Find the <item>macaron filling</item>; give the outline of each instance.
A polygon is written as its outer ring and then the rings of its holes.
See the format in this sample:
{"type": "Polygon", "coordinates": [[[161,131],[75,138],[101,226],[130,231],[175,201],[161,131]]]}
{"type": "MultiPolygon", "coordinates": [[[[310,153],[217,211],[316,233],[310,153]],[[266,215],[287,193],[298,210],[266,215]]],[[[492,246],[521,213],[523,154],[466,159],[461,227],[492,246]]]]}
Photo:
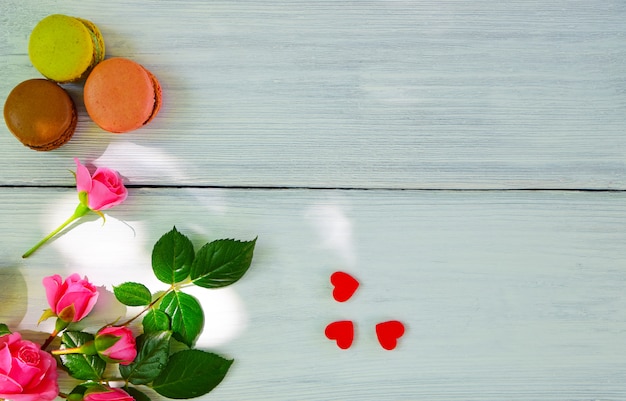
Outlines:
{"type": "Polygon", "coordinates": [[[150,115],[143,123],[143,125],[148,124],[158,113],[160,109],[161,105],[161,96],[162,90],[159,82],[156,78],[151,72],[144,68],[144,69],[149,76],[152,82],[154,90],[154,103],[152,111],[150,115]]]}
{"type": "Polygon", "coordinates": [[[104,41],[102,40],[102,36],[96,25],[86,20],[79,18],[75,18],[80,21],[90,34],[93,45],[93,57],[89,67],[81,77],[81,79],[86,77],[90,73],[92,68],[104,59],[105,54],[105,50],[104,41]]]}

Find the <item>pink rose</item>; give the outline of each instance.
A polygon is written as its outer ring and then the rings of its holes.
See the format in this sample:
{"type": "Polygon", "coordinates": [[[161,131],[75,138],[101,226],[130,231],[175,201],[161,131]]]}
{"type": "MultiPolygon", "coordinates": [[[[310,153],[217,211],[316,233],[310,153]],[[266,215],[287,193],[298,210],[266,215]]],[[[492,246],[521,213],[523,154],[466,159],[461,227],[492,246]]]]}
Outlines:
{"type": "Polygon", "coordinates": [[[43,278],[43,284],[45,288],[48,302],[52,312],[62,320],[66,322],[76,322],[82,320],[93,308],[96,303],[98,296],[97,288],[85,278],[83,279],[77,274],[71,274],[64,282],[59,274],[43,278]]]}
{"type": "Polygon", "coordinates": [[[95,387],[87,391],[84,396],[83,401],[134,401],[134,398],[127,393],[121,389],[117,388],[112,388],[101,386],[95,386],[95,387]]]}
{"type": "Polygon", "coordinates": [[[128,365],[134,360],[137,354],[136,346],[136,342],[130,329],[126,327],[106,327],[98,332],[95,337],[95,347],[97,352],[101,358],[110,363],[118,363],[122,365],[128,365]]]}
{"type": "Polygon", "coordinates": [[[76,173],[76,182],[77,190],[82,201],[81,193],[86,194],[86,205],[92,210],[96,211],[108,209],[121,203],[127,198],[127,191],[120,176],[116,171],[106,168],[97,168],[92,177],[87,169],[76,157],[75,160],[77,166],[76,173]]]}
{"type": "Polygon", "coordinates": [[[41,350],[39,346],[29,341],[22,339],[19,332],[0,336],[0,398],[5,398],[14,401],[47,401],[55,399],[59,392],[57,380],[56,360],[48,353],[41,350]]]}
{"type": "Polygon", "coordinates": [[[73,214],[63,223],[22,255],[23,258],[27,258],[49,240],[60,232],[77,219],[87,214],[92,211],[99,215],[104,219],[104,215],[101,210],[107,209],[122,203],[126,198],[128,193],[119,175],[116,171],[106,168],[97,168],[93,176],[89,173],[88,169],[75,158],[75,162],[77,166],[75,175],[79,201],[80,201],[73,214]]]}

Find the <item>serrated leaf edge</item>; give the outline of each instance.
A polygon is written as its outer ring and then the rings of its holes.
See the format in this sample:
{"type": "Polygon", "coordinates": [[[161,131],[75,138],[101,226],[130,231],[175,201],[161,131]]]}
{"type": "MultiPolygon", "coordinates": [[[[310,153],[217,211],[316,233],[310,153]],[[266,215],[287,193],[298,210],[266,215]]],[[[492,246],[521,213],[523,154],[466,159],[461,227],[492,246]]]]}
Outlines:
{"type": "Polygon", "coordinates": [[[253,240],[245,241],[229,238],[215,240],[205,244],[196,254],[202,252],[204,248],[216,243],[224,241],[229,241],[241,244],[244,244],[244,248],[237,256],[226,263],[219,266],[203,274],[195,276],[197,269],[195,268],[198,258],[194,258],[190,272],[190,276],[192,283],[204,288],[221,288],[233,284],[243,277],[250,268],[256,244],[258,237],[255,237],[253,240]],[[236,262],[241,258],[247,255],[250,252],[250,262],[241,274],[242,275],[237,274],[238,277],[227,280],[215,278],[209,280],[211,282],[216,283],[221,281],[227,284],[209,285],[204,282],[211,275],[229,265],[236,262]]]}

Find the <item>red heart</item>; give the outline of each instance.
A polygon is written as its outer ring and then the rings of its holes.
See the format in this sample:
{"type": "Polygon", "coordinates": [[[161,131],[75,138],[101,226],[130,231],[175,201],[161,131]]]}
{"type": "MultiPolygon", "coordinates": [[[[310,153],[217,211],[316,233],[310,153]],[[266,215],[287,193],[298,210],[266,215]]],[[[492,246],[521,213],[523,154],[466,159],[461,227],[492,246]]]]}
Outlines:
{"type": "Polygon", "coordinates": [[[382,322],[376,325],[376,332],[379,342],[384,349],[388,350],[392,350],[396,348],[398,339],[404,335],[405,329],[404,325],[399,321],[394,320],[390,321],[382,322]]]}
{"type": "Polygon", "coordinates": [[[338,347],[342,349],[346,349],[351,346],[354,338],[354,325],[352,321],[336,321],[327,325],[325,330],[325,334],[328,339],[336,341],[338,347]]]}
{"type": "Polygon", "coordinates": [[[347,273],[340,271],[333,273],[330,277],[330,281],[334,288],[332,294],[334,299],[338,302],[344,302],[351,298],[359,286],[359,282],[353,277],[347,273]]]}

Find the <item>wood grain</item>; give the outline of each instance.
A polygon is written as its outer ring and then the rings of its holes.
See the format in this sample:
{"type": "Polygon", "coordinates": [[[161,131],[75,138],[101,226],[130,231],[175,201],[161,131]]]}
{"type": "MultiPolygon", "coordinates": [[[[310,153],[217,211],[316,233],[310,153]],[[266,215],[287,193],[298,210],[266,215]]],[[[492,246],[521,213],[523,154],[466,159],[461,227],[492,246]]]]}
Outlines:
{"type": "MultiPolygon", "coordinates": [[[[229,377],[206,400],[326,400],[331,399],[354,400],[619,400],[626,392],[626,383],[621,379],[626,366],[623,337],[626,326],[626,298],[622,295],[626,274],[625,194],[539,191],[485,192],[155,189],[132,189],[128,202],[109,212],[105,226],[95,219],[88,220],[26,260],[20,259],[22,249],[49,231],[75,206],[74,190],[6,188],[0,191],[2,298],[1,319],[29,330],[45,330],[47,326],[34,326],[45,303],[40,282],[44,275],[78,272],[109,289],[121,280],[142,280],[155,291],[160,285],[149,280],[151,246],[174,225],[197,245],[222,237],[249,239],[259,236],[252,269],[239,283],[227,290],[194,292],[207,308],[207,326],[199,345],[236,359],[229,377]],[[396,351],[383,351],[375,339],[374,324],[391,319],[403,320],[408,329],[396,351]],[[323,335],[325,325],[338,319],[352,319],[357,325],[357,339],[349,350],[341,351],[323,335]],[[347,270],[362,283],[352,299],[342,305],[332,300],[329,276],[334,270],[347,270]],[[18,309],[8,308],[6,300],[23,306],[24,290],[30,302],[18,309]]],[[[110,319],[120,310],[105,308],[110,319]]]]}
{"type": "Polygon", "coordinates": [[[4,0],[0,34],[0,98],[4,98],[19,81],[38,76],[27,58],[27,43],[30,30],[44,15],[59,12],[91,19],[101,27],[107,44],[107,56],[126,56],[144,64],[161,79],[165,93],[163,112],[149,127],[118,137],[101,131],[83,113],[80,85],[69,86],[82,112],[76,138],[60,150],[41,155],[24,148],[1,126],[0,158],[8,168],[0,168],[0,185],[70,185],[66,162],[75,156],[100,164],[113,164],[135,185],[179,185],[354,188],[492,188],[626,189],[626,146],[625,35],[626,7],[623,1],[356,1],[109,1],[104,8],[99,0],[73,2],[4,0]]]}
{"type": "MultiPolygon", "coordinates": [[[[207,309],[206,327],[198,345],[236,359],[230,375],[214,392],[200,400],[269,400],[440,401],[623,400],[626,393],[623,336],[626,331],[626,229],[626,89],[626,2],[567,0],[544,1],[444,0],[283,1],[123,0],[74,2],[3,0],[0,11],[0,99],[24,79],[39,77],[27,58],[28,37],[36,22],[50,13],[62,13],[92,20],[103,30],[108,57],[124,56],[144,64],[160,79],[165,93],[162,113],[147,127],[126,135],[112,135],[97,128],[84,113],[81,84],[64,85],[77,103],[80,123],[72,141],[56,151],[40,153],[26,149],[0,125],[0,321],[38,338],[52,323],[35,324],[46,305],[40,282],[43,276],[79,272],[102,286],[103,301],[90,322],[101,325],[129,312],[113,306],[108,291],[121,281],[140,280],[156,291],[161,285],[150,277],[150,253],[154,242],[174,225],[198,246],[216,238],[258,239],[252,270],[232,288],[216,291],[193,291],[207,309]],[[77,203],[72,174],[74,156],[89,164],[117,168],[131,187],[128,201],[109,212],[105,226],[93,216],[25,261],[19,255],[70,215],[77,203]],[[408,329],[397,350],[385,352],[376,341],[374,324],[391,319],[403,320],[408,329]],[[333,301],[328,277],[336,270],[350,271],[362,284],[354,297],[343,305],[333,301]],[[351,348],[343,352],[324,336],[325,325],[341,318],[355,321],[358,337],[351,348]]],[[[62,389],[72,388],[68,377],[61,378],[62,389]]]]}

